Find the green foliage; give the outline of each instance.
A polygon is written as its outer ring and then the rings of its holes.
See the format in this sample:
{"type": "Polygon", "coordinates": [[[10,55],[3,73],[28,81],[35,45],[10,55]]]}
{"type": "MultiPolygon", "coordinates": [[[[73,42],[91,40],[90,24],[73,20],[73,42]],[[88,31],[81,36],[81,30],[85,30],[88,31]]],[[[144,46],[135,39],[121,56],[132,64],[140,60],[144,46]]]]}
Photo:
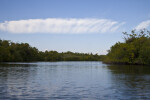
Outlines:
{"type": "Polygon", "coordinates": [[[69,52],[64,52],[60,53],[56,51],[47,51],[43,52],[38,50],[37,48],[33,47],[32,47],[27,43],[14,43],[10,41],[6,40],[0,40],[0,62],[22,62],[39,61],[97,61],[101,59],[101,56],[97,55],[98,54],[93,55],[92,53],[90,54],[79,53],[75,53],[68,51],[69,52]]]}
{"type": "Polygon", "coordinates": [[[131,31],[131,34],[127,34],[127,32],[124,32],[125,38],[124,36],[125,41],[124,43],[120,43],[120,42],[117,43],[111,47],[108,54],[107,55],[107,59],[103,60],[106,62],[113,63],[130,64],[150,64],[150,32],[144,29],[138,32],[134,31],[136,30],[131,31]]]}

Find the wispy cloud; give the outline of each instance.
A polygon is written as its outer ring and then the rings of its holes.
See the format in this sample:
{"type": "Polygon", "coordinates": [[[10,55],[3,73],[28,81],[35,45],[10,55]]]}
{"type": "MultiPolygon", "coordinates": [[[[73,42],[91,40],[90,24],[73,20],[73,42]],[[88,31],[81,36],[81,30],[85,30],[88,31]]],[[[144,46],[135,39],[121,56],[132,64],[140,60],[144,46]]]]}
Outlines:
{"type": "Polygon", "coordinates": [[[146,20],[148,21],[144,21],[140,23],[140,24],[135,27],[136,30],[140,30],[146,28],[148,28],[150,25],[150,20],[146,20]]]}
{"type": "Polygon", "coordinates": [[[123,23],[118,23],[120,22],[109,20],[110,19],[105,19],[87,18],[83,18],[79,19],[75,18],[49,18],[45,19],[32,19],[24,20],[10,21],[6,21],[2,23],[0,23],[0,30],[2,31],[6,31],[12,33],[46,33],[53,33],[51,34],[60,33],[76,34],[85,33],[99,33],[114,32],[118,30],[123,23]]]}

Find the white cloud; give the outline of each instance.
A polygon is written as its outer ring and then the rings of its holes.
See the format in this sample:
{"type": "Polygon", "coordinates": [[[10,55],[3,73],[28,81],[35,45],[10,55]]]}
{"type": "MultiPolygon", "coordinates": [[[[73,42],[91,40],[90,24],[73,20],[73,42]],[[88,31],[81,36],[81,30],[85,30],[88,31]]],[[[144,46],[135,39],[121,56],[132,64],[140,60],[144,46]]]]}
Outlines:
{"type": "Polygon", "coordinates": [[[56,18],[49,18],[47,19],[32,19],[24,20],[10,21],[6,21],[2,23],[0,23],[0,30],[2,31],[6,31],[12,33],[46,33],[67,33],[71,34],[71,33],[75,34],[86,33],[99,33],[114,32],[124,23],[118,23],[117,21],[113,21],[108,19],[103,19],[87,18],[83,18],[79,19],[75,18],[56,18]]]}
{"type": "Polygon", "coordinates": [[[138,25],[137,25],[135,29],[138,30],[145,29],[143,28],[148,28],[150,25],[150,20],[145,21],[142,22],[138,25]]]}

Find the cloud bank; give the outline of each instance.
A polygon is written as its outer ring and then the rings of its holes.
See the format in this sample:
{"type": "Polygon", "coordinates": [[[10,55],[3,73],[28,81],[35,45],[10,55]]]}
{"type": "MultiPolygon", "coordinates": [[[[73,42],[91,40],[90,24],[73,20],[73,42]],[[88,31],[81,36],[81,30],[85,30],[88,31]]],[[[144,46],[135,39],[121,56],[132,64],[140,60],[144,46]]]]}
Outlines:
{"type": "Polygon", "coordinates": [[[118,30],[124,23],[120,23],[116,21],[113,21],[108,19],[104,19],[88,18],[83,18],[79,19],[75,18],[49,18],[45,19],[34,19],[22,20],[10,21],[6,21],[2,23],[0,23],[0,30],[12,33],[19,33],[17,34],[26,33],[49,33],[53,34],[58,33],[66,34],[67,33],[72,34],[89,33],[99,33],[114,32],[118,30]]]}
{"type": "Polygon", "coordinates": [[[143,28],[148,28],[150,25],[150,20],[145,21],[142,22],[138,25],[137,25],[135,29],[138,30],[145,29],[143,28]]]}

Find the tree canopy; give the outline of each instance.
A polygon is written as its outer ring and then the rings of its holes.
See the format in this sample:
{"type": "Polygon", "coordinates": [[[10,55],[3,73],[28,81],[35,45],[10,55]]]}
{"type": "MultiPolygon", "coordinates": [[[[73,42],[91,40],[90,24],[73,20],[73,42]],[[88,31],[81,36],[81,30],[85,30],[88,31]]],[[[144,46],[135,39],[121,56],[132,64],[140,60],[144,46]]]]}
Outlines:
{"type": "Polygon", "coordinates": [[[125,42],[123,43],[118,42],[109,49],[111,50],[108,50],[108,52],[107,56],[106,56],[104,61],[109,63],[113,63],[128,64],[148,64],[149,66],[150,62],[150,31],[149,31],[145,29],[138,31],[134,30],[133,29],[129,35],[127,32],[123,32],[124,36],[125,34],[124,38],[125,42]]]}
{"type": "Polygon", "coordinates": [[[99,54],[85,53],[75,53],[68,51],[69,52],[64,52],[60,53],[56,51],[43,51],[45,52],[40,51],[36,48],[35,47],[31,47],[28,43],[15,43],[8,40],[0,40],[0,62],[23,62],[40,61],[96,61],[100,60],[101,56],[97,55],[99,54]]]}

